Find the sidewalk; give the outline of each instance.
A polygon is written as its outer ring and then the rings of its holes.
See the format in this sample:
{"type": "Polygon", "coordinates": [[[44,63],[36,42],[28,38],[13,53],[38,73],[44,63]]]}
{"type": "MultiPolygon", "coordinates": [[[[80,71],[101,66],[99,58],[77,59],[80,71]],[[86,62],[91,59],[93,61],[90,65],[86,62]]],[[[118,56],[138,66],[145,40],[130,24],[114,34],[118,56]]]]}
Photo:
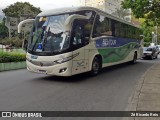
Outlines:
{"type": "MultiPolygon", "coordinates": [[[[147,70],[140,80],[136,87],[135,91],[131,97],[129,101],[129,103],[127,111],[160,111],[160,64],[154,64],[151,68],[147,70]]],[[[152,118],[150,117],[138,117],[132,118],[134,117],[126,119],[127,120],[160,120],[160,117],[156,117],[152,118]]]]}

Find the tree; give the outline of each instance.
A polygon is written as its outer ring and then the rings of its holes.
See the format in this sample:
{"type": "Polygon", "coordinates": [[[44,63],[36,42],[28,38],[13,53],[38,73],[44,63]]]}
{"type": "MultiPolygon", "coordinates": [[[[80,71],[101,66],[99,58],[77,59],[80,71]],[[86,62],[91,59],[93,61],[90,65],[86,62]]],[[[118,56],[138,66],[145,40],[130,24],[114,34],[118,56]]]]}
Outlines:
{"type": "Polygon", "coordinates": [[[154,27],[152,26],[147,25],[145,22],[141,24],[141,27],[143,31],[144,38],[144,42],[148,44],[152,41],[152,31],[154,31],[154,27]]]}
{"type": "MultiPolygon", "coordinates": [[[[122,3],[122,7],[126,9],[131,8],[132,11],[134,16],[137,18],[145,18],[145,20],[143,24],[142,23],[142,27],[145,37],[145,42],[151,42],[152,40],[152,31],[156,31],[154,26],[159,26],[160,22],[160,13],[159,15],[160,7],[160,0],[124,0],[122,3]]],[[[159,31],[158,32],[159,34],[159,31]]],[[[159,36],[158,37],[159,39],[159,36]]]]}
{"type": "MultiPolygon", "coordinates": [[[[7,18],[5,22],[6,22],[6,26],[8,27],[9,31],[9,38],[14,37],[18,36],[17,35],[17,28],[15,28],[19,25],[18,24],[20,21],[21,20],[35,17],[35,16],[41,12],[40,8],[35,7],[28,2],[17,2],[13,4],[12,4],[4,9],[2,10],[6,17],[7,18]],[[11,18],[13,17],[14,19],[11,18]]],[[[26,36],[24,36],[23,41],[26,39],[26,36]]]]}
{"type": "Polygon", "coordinates": [[[0,38],[3,38],[8,36],[8,30],[6,26],[5,25],[4,18],[2,22],[0,22],[0,38]]]}
{"type": "Polygon", "coordinates": [[[129,15],[129,14],[128,10],[124,9],[121,7],[122,8],[118,9],[114,12],[112,14],[117,16],[122,19],[126,19],[124,18],[129,15]]]}
{"type": "Polygon", "coordinates": [[[149,20],[154,22],[154,24],[160,23],[160,13],[159,15],[160,7],[160,0],[124,0],[122,3],[123,9],[124,7],[126,9],[131,8],[132,11],[136,18],[146,18],[146,20],[149,20]]]}
{"type": "Polygon", "coordinates": [[[32,5],[28,2],[23,2],[25,3],[21,2],[17,2],[13,4],[2,10],[5,15],[11,17],[21,17],[19,16],[26,14],[33,15],[37,16],[36,15],[41,12],[40,8],[37,8],[32,5]]]}

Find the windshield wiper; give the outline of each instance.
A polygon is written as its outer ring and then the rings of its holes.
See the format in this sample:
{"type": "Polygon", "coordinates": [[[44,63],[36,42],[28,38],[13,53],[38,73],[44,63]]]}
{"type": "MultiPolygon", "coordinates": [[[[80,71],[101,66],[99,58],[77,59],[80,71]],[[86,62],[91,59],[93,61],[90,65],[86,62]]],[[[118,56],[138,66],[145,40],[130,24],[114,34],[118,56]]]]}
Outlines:
{"type": "Polygon", "coordinates": [[[37,38],[35,43],[31,51],[33,52],[34,49],[38,41],[38,40],[41,35],[40,33],[38,37],[38,38],[37,38]]]}
{"type": "Polygon", "coordinates": [[[46,33],[44,35],[44,39],[42,43],[42,46],[44,52],[44,48],[47,42],[48,32],[49,34],[50,28],[49,26],[48,31],[46,31],[46,33]]]}

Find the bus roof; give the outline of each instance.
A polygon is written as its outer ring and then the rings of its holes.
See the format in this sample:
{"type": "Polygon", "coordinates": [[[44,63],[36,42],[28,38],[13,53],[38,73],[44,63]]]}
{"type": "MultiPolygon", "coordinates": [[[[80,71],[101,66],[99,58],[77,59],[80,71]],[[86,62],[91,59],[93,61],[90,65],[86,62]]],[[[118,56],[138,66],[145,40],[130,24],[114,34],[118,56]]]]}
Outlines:
{"type": "Polygon", "coordinates": [[[93,7],[84,6],[82,7],[71,7],[61,8],[49,10],[48,11],[44,11],[38,14],[37,16],[47,16],[56,15],[64,13],[68,13],[73,12],[85,10],[91,10],[97,12],[103,13],[104,14],[108,17],[112,19],[116,20],[129,25],[139,28],[139,26],[137,26],[131,23],[121,19],[115,16],[110,14],[98,9],[93,7]]]}

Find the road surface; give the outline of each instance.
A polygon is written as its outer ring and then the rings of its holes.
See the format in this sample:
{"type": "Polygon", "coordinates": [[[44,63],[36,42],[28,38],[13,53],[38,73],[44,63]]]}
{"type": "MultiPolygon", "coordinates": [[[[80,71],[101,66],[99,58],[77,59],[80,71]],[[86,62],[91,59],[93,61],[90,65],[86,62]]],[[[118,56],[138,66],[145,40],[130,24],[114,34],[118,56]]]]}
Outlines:
{"type": "MultiPolygon", "coordinates": [[[[136,64],[132,65],[124,64],[112,67],[105,68],[101,74],[95,77],[90,77],[86,74],[82,74],[66,78],[64,77],[47,76],[47,75],[31,73],[26,70],[20,70],[4,72],[0,72],[0,111],[124,111],[127,107],[128,101],[139,79],[144,73],[147,69],[151,67],[155,63],[160,63],[160,58],[155,60],[139,60],[136,64]]],[[[96,120],[112,120],[109,118],[94,118],[96,120]]],[[[84,119],[89,120],[93,120],[93,118],[83,118],[84,119]]],[[[82,118],[76,118],[77,120],[82,120],[82,118]]],[[[119,120],[122,118],[115,118],[115,120],[119,120]]],[[[47,119],[53,119],[52,117],[47,119]]],[[[57,118],[58,120],[63,118],[57,118]]],[[[69,117],[68,120],[71,120],[69,117]]],[[[74,120],[75,118],[71,118],[74,120]]]]}

